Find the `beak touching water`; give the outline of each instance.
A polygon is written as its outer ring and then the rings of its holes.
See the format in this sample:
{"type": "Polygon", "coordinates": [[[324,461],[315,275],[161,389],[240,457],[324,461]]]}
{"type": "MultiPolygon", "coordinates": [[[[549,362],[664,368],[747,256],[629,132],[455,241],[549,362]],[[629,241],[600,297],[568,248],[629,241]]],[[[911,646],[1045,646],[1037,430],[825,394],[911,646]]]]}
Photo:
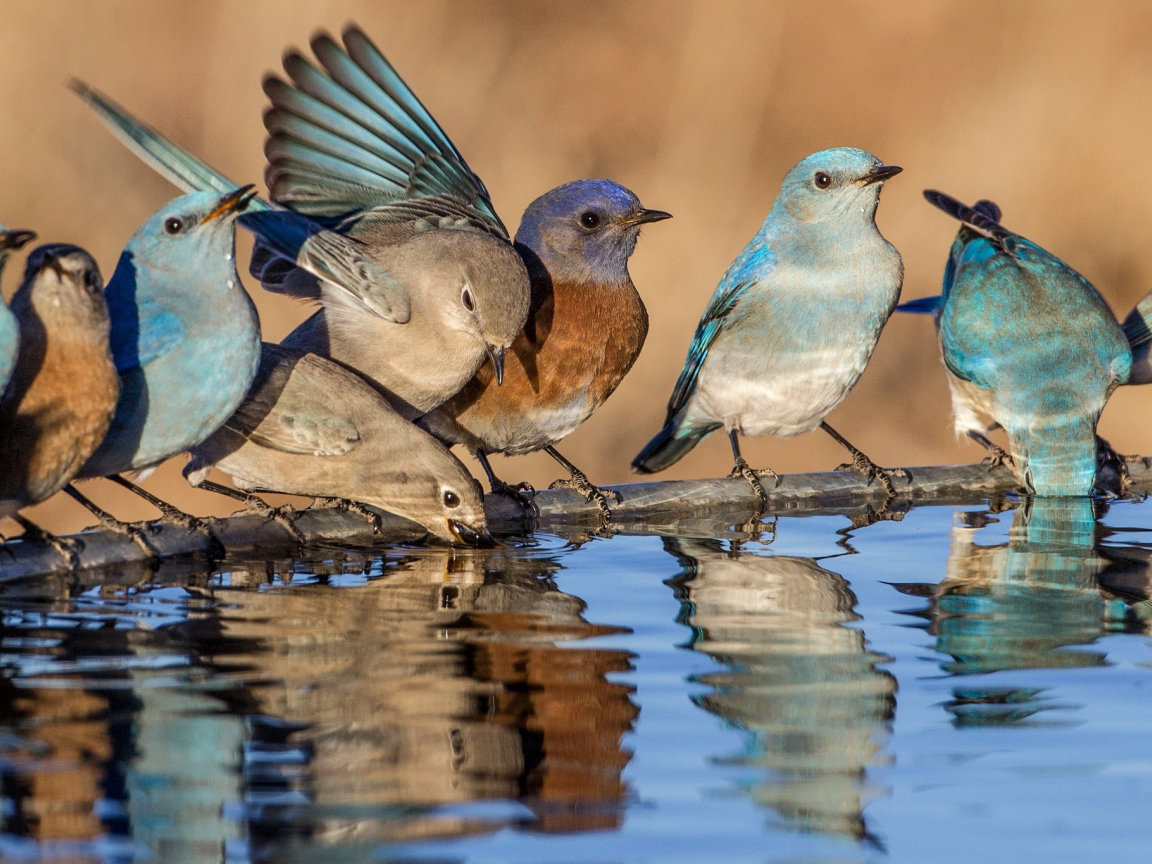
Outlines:
{"type": "Polygon", "coordinates": [[[221,197],[215,208],[201,220],[201,224],[205,224],[217,218],[234,213],[242,213],[256,195],[254,184],[248,184],[233,191],[221,197]]]}
{"type": "Polygon", "coordinates": [[[625,226],[650,223],[672,218],[672,214],[665,211],[652,209],[641,208],[638,212],[632,214],[620,220],[619,224],[625,225],[625,226]]]}
{"type": "Polygon", "coordinates": [[[495,540],[487,529],[479,533],[459,520],[450,519],[447,524],[451,533],[462,545],[483,548],[492,548],[496,545],[495,540]]]}
{"type": "Polygon", "coordinates": [[[876,167],[867,175],[861,178],[857,181],[863,185],[869,185],[885,181],[902,172],[902,167],[893,165],[881,165],[876,167]]]}
{"type": "Polygon", "coordinates": [[[488,354],[494,370],[497,385],[501,385],[504,377],[504,371],[506,348],[496,348],[490,345],[487,345],[488,354]]]}

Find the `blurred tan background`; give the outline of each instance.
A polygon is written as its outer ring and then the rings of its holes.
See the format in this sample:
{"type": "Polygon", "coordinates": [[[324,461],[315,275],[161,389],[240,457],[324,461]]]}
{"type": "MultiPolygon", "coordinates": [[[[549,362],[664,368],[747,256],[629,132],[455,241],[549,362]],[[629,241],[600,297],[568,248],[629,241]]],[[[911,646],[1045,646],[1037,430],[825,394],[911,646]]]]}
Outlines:
{"type": "MultiPolygon", "coordinates": [[[[141,220],[178,192],[127,152],[63,86],[70,76],[82,77],[240,183],[263,178],[262,74],[275,69],[286,45],[305,46],[312,31],[358,21],[399,69],[486,183],[510,228],[533,197],[571,178],[610,177],[633,189],[647,206],[670,210],[676,218],[645,230],[630,269],[652,317],[649,340],[635,368],[606,406],[561,447],[598,482],[627,481],[629,460],[657,429],[700,312],[725,268],[760,225],[788,168],[814,150],[851,144],[906,168],[884,191],[877,222],[905,257],[904,299],[935,293],[955,223],[923,202],[921,189],[935,186],[968,201],[989,196],[1002,204],[1005,223],[1063,257],[1095,283],[1121,318],[1152,285],[1147,249],[1152,235],[1152,174],[1143,165],[1152,147],[1152,7],[1142,3],[976,2],[592,2],[206,2],[6,2],[0,32],[0,222],[91,249],[109,276],[121,248],[141,220]]],[[[928,318],[897,316],[889,323],[867,373],[829,421],[882,465],[916,465],[978,460],[983,452],[953,439],[947,392],[928,318]]],[[[829,469],[844,455],[826,435],[815,433],[790,440],[760,439],[746,445],[750,462],[783,471],[829,469]]],[[[1132,388],[1112,397],[1100,430],[1123,452],[1152,452],[1152,389],[1132,388]]],[[[161,468],[145,486],[196,513],[227,514],[233,503],[187,487],[178,473],[183,457],[161,468]]],[[[293,301],[263,293],[245,274],[269,340],[279,340],[311,310],[293,301]]],[[[716,435],[664,476],[716,476],[731,467],[727,441],[716,435]]],[[[495,460],[502,477],[544,485],[558,475],[548,456],[495,460]]],[[[57,530],[77,529],[93,520],[59,495],[30,513],[57,530]]],[[[84,489],[126,519],[150,516],[149,508],[102,480],[84,489]]],[[[4,282],[5,297],[13,291],[23,262],[16,260],[4,282]]],[[[241,264],[246,264],[250,239],[240,232],[241,264]]]]}

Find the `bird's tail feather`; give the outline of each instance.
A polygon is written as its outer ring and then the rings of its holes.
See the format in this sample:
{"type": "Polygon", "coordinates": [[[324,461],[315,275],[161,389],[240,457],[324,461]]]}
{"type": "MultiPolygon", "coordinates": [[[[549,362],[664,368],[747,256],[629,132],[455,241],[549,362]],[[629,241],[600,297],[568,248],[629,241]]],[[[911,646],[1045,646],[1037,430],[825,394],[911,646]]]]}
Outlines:
{"type": "Polygon", "coordinates": [[[679,425],[676,418],[672,418],[632,461],[631,468],[634,473],[654,473],[664,470],[677,462],[713,431],[720,428],[720,424],[712,424],[702,427],[694,427],[684,428],[679,425]]]}
{"type": "MultiPolygon", "coordinates": [[[[208,191],[226,194],[240,187],[187,151],[165,138],[153,129],[135,118],[115,102],[78,79],[73,79],[68,86],[92,108],[113,134],[143,161],[179,188],[187,192],[208,191]]],[[[263,209],[268,206],[257,199],[249,203],[249,210],[263,209]]]]}

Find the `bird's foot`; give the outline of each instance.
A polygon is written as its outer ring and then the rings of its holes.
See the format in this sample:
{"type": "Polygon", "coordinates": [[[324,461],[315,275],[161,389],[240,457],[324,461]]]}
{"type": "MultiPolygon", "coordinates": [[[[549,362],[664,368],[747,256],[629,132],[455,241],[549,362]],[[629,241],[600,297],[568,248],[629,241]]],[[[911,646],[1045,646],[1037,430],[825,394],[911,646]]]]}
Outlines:
{"type": "Polygon", "coordinates": [[[893,509],[891,506],[896,496],[886,496],[877,508],[868,503],[861,511],[849,515],[850,526],[837,532],[842,534],[882,522],[898,522],[902,521],[907,512],[907,508],[893,509]]]}
{"type": "Polygon", "coordinates": [[[243,512],[264,517],[267,520],[275,522],[287,531],[296,543],[302,545],[306,544],[306,537],[295,524],[294,518],[298,512],[292,505],[287,504],[277,507],[273,507],[256,496],[251,496],[251,500],[243,512]]]}
{"type": "Polygon", "coordinates": [[[536,494],[536,490],[529,482],[523,482],[513,485],[497,479],[491,483],[490,494],[501,496],[513,501],[526,510],[530,510],[532,506],[532,500],[536,494]]]}
{"type": "Polygon", "coordinates": [[[1011,455],[1007,451],[995,444],[990,444],[988,448],[989,455],[982,460],[982,465],[986,466],[989,471],[993,471],[998,467],[1003,466],[1014,472],[1016,471],[1015,461],[1011,455]]]}
{"type": "Polygon", "coordinates": [[[200,533],[208,539],[210,546],[210,552],[213,557],[224,557],[226,553],[225,547],[214,532],[214,528],[219,527],[219,521],[215,519],[198,517],[180,510],[172,505],[164,504],[164,506],[157,505],[161,512],[160,524],[169,524],[179,526],[190,532],[200,533]]]}
{"type": "Polygon", "coordinates": [[[106,514],[98,518],[96,528],[129,537],[145,554],[149,559],[160,559],[160,554],[150,540],[148,535],[155,532],[154,526],[148,522],[124,522],[106,514]]]}
{"type": "Polygon", "coordinates": [[[319,509],[333,509],[353,513],[362,517],[370,524],[374,535],[379,535],[382,530],[382,520],[380,515],[359,502],[341,498],[315,498],[312,506],[319,509]]]}
{"type": "Polygon", "coordinates": [[[70,569],[79,569],[81,565],[79,554],[83,548],[83,544],[73,539],[60,537],[41,528],[37,525],[17,516],[17,520],[25,530],[20,539],[25,542],[36,542],[43,543],[49,546],[63,558],[70,569]]]}
{"type": "Polygon", "coordinates": [[[573,470],[570,479],[559,479],[550,484],[549,489],[557,489],[566,488],[573,489],[583,494],[588,501],[595,504],[601,516],[605,523],[610,522],[612,516],[607,497],[611,495],[617,504],[622,501],[620,494],[614,490],[608,490],[602,489],[592,484],[586,475],[578,470],[573,470]]]}
{"type": "Polygon", "coordinates": [[[779,476],[770,468],[752,469],[742,457],[737,457],[732,470],[728,476],[729,479],[742,478],[750,484],[760,500],[762,509],[768,502],[768,496],[759,478],[769,476],[773,479],[773,488],[779,486],[780,480],[779,476]]]}
{"type": "Polygon", "coordinates": [[[877,465],[861,451],[855,451],[851,462],[841,464],[834,470],[841,471],[852,471],[865,479],[866,483],[870,485],[874,479],[879,481],[884,488],[888,499],[895,498],[896,492],[891,477],[896,476],[906,479],[910,478],[909,472],[902,468],[884,469],[877,465]]]}

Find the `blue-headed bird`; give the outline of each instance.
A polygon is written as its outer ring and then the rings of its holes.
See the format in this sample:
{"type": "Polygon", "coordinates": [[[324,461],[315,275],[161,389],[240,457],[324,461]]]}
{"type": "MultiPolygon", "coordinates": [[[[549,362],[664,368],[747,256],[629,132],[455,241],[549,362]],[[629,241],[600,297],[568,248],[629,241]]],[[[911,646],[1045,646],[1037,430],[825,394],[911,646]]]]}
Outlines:
{"type": "Polygon", "coordinates": [[[991,201],[982,201],[972,208],[943,193],[927,190],[924,195],[931,203],[963,222],[946,263],[942,296],[908,303],[908,311],[933,311],[938,323],[940,343],[951,393],[957,434],[965,434],[992,450],[994,461],[1008,461],[1027,490],[1041,496],[1082,496],[1091,493],[1096,478],[1099,416],[1114,388],[1129,381],[1133,353],[1111,310],[1090,282],[1057,257],[1000,224],[1000,209],[991,201]],[[1010,461],[985,435],[999,425],[1009,436],[1010,461]]]}
{"type": "Polygon", "coordinates": [[[874,220],[883,183],[901,170],[857,148],[835,148],[808,156],[786,174],[780,194],[760,230],[728,269],[702,316],[669,403],[664,427],[632,462],[633,472],[650,473],[669,468],[715,429],[727,430],[735,462],[732,476],[745,478],[766,502],[759,476],[777,476],[770,469],[752,470],[740,455],[738,435],[791,437],[820,427],[851,452],[851,468],[870,480],[878,479],[891,497],[895,493],[889,475],[823,420],[850,392],[868,363],[883,328],[899,298],[904,270],[899,252],[881,235],[874,220]]]}

